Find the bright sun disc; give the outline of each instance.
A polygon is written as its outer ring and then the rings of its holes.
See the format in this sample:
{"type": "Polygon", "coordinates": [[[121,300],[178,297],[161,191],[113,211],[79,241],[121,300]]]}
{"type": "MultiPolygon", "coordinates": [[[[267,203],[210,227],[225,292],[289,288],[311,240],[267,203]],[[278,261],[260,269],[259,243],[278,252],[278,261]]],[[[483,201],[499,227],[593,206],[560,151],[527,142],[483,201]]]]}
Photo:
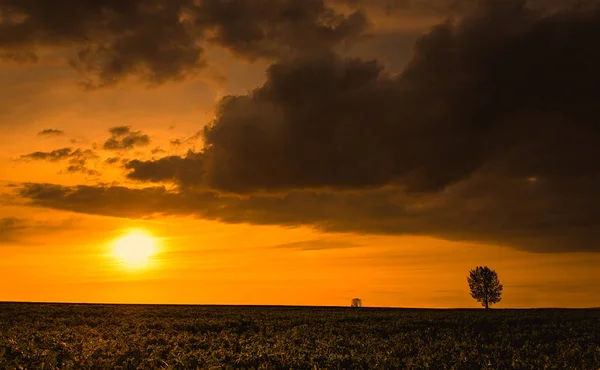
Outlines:
{"type": "Polygon", "coordinates": [[[136,231],[121,237],[114,242],[114,247],[113,252],[115,257],[122,261],[126,265],[132,267],[138,267],[147,264],[152,256],[157,252],[156,242],[154,238],[142,232],[136,231]]]}

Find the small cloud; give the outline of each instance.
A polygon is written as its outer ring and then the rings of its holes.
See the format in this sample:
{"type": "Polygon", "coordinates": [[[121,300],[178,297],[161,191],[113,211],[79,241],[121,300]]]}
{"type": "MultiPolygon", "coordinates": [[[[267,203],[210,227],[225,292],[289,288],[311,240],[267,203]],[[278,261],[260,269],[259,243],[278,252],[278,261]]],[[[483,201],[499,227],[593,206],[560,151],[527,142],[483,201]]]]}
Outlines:
{"type": "Polygon", "coordinates": [[[38,134],[38,136],[47,136],[45,137],[54,136],[59,136],[64,135],[64,131],[57,129],[47,129],[40,131],[38,134]]]}
{"type": "MultiPolygon", "coordinates": [[[[70,141],[71,144],[87,145],[91,142],[87,139],[83,138],[79,137],[81,138],[71,138],[70,141]]],[[[95,143],[91,143],[92,148],[95,149],[97,149],[95,143]]]]}
{"type": "Polygon", "coordinates": [[[154,148],[151,152],[151,154],[157,154],[166,153],[166,150],[161,149],[163,148],[158,147],[154,148]]]}
{"type": "Polygon", "coordinates": [[[75,165],[71,165],[65,170],[69,173],[81,173],[85,174],[89,176],[97,177],[101,175],[102,174],[98,171],[94,170],[85,168],[86,167],[75,165]]]}
{"type": "Polygon", "coordinates": [[[174,139],[170,140],[170,144],[173,146],[180,146],[184,144],[189,144],[194,142],[200,138],[202,132],[200,131],[195,134],[191,136],[186,138],[182,138],[174,139]]]}
{"type": "Polygon", "coordinates": [[[96,153],[89,149],[84,150],[78,149],[72,153],[69,161],[69,165],[66,170],[69,173],[82,173],[91,176],[100,176],[100,172],[87,168],[87,161],[91,159],[99,159],[96,153]]]}
{"type": "Polygon", "coordinates": [[[117,137],[119,137],[127,134],[131,132],[130,127],[128,126],[119,126],[111,128],[110,127],[109,131],[111,134],[117,137]]]}
{"type": "Polygon", "coordinates": [[[120,157],[111,157],[105,160],[106,165],[107,164],[113,164],[117,163],[120,159],[120,157]]]}
{"type": "Polygon", "coordinates": [[[112,136],[104,142],[103,147],[106,150],[127,150],[148,145],[150,142],[150,137],[140,131],[131,131],[130,126],[119,126],[108,129],[112,136]]]}

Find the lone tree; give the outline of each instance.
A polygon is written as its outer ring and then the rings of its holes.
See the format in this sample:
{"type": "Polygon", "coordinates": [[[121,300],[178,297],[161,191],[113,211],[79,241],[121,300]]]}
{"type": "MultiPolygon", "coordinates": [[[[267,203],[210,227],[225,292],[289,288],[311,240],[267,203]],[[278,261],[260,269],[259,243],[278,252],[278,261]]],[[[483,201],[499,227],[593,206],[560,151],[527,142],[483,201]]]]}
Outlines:
{"type": "Polygon", "coordinates": [[[359,308],[362,307],[362,300],[359,298],[353,298],[351,302],[351,307],[359,308]]]}
{"type": "Polygon", "coordinates": [[[486,266],[477,266],[475,269],[471,270],[467,279],[470,289],[470,294],[476,301],[481,302],[485,309],[489,309],[489,305],[497,303],[501,301],[501,297],[503,286],[499,281],[497,273],[486,266]]]}

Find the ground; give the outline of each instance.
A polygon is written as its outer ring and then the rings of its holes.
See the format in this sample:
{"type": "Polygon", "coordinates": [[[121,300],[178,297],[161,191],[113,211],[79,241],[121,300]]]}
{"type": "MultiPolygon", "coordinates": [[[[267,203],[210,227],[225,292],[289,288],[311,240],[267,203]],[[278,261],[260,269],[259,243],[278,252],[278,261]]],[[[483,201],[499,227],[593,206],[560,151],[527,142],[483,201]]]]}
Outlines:
{"type": "Polygon", "coordinates": [[[0,308],[0,369],[151,369],[224,368],[363,369],[380,368],[441,369],[445,368],[464,369],[600,369],[600,309],[576,310],[551,309],[537,310],[437,310],[301,307],[188,306],[128,305],[85,305],[1,303],[0,308]]]}

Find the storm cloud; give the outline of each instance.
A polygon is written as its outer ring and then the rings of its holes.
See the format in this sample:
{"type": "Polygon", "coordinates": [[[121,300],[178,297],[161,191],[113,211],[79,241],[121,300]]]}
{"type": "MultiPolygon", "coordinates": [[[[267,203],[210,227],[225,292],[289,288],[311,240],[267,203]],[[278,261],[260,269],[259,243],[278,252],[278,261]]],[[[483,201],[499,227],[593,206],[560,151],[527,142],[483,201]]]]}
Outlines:
{"type": "MultiPolygon", "coordinates": [[[[459,21],[439,24],[416,42],[412,61],[399,76],[389,76],[377,61],[344,58],[330,54],[277,63],[268,68],[266,84],[247,95],[226,97],[219,104],[214,122],[204,132],[206,148],[203,153],[176,166],[197,166],[198,179],[176,178],[180,183],[203,182],[212,188],[239,193],[282,191],[301,188],[357,188],[393,185],[410,192],[437,192],[454,183],[467,179],[486,165],[493,165],[507,176],[539,177],[556,182],[576,177],[590,182],[599,169],[597,160],[599,144],[595,91],[600,79],[600,53],[593,40],[600,35],[600,12],[596,9],[583,11],[578,9],[549,14],[537,12],[516,1],[486,2],[488,6],[459,21]]],[[[134,162],[130,178],[144,179],[138,168],[148,171],[150,163],[134,162]]]]}
{"type": "Polygon", "coordinates": [[[170,80],[181,80],[206,66],[203,49],[207,45],[217,45],[230,49],[236,54],[249,59],[260,58],[278,58],[290,54],[311,52],[323,49],[360,36],[368,24],[360,10],[348,15],[338,14],[319,0],[292,1],[286,0],[235,1],[155,0],[58,0],[49,2],[45,0],[4,0],[0,5],[0,55],[2,59],[20,62],[37,61],[37,50],[46,47],[64,48],[69,55],[70,65],[81,73],[84,86],[91,88],[112,86],[131,76],[137,76],[150,85],[158,85],[170,80]]]}
{"type": "MultiPolygon", "coordinates": [[[[150,160],[132,160],[125,164],[128,179],[151,183],[177,183],[175,191],[158,186],[143,189],[97,186],[68,187],[45,184],[24,184],[18,193],[33,205],[89,213],[141,218],[155,214],[184,214],[227,222],[296,226],[309,225],[321,230],[369,233],[425,235],[446,239],[506,245],[537,252],[576,251],[599,251],[600,217],[600,140],[597,89],[600,84],[600,49],[595,46],[600,34],[600,8],[594,0],[574,6],[534,6],[520,0],[479,2],[455,17],[433,27],[416,41],[410,62],[400,74],[390,74],[378,60],[343,57],[326,48],[313,52],[287,53],[269,67],[265,84],[245,95],[229,96],[220,100],[213,123],[203,131],[204,150],[150,160]]],[[[253,57],[245,48],[252,44],[252,40],[245,42],[235,51],[253,57]]],[[[223,32],[214,39],[235,49],[223,32]]]]}

